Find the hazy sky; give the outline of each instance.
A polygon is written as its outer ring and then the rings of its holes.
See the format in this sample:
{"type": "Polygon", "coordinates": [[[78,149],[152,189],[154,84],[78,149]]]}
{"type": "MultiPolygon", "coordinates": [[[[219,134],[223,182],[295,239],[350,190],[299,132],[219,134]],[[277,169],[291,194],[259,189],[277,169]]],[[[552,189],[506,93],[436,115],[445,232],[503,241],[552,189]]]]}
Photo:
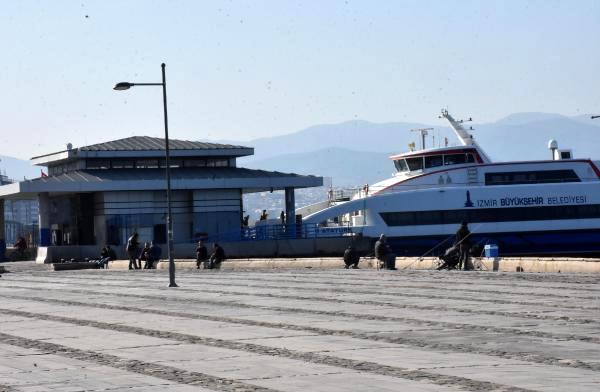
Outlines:
{"type": "Polygon", "coordinates": [[[161,88],[143,86],[119,93],[112,90],[115,81],[160,82],[160,63],[167,63],[170,137],[185,139],[247,139],[291,132],[316,124],[361,119],[377,122],[410,121],[433,123],[441,106],[460,116],[471,115],[479,122],[493,121],[514,112],[541,111],[572,115],[600,111],[600,1],[349,1],[107,1],[3,1],[0,13],[1,58],[0,69],[1,154],[25,158],[62,149],[68,141],[78,146],[134,135],[163,136],[161,88]]]}

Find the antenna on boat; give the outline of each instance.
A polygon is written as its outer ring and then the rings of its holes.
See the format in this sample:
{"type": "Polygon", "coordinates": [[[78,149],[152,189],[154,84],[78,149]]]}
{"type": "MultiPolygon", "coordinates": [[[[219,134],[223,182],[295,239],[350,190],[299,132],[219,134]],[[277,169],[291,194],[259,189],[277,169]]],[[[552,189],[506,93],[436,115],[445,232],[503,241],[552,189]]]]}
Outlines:
{"type": "Polygon", "coordinates": [[[414,132],[419,132],[421,135],[421,149],[424,150],[425,148],[425,138],[428,134],[428,131],[430,131],[434,129],[435,128],[418,128],[416,129],[412,129],[409,131],[414,132]]]}
{"type": "MultiPolygon", "coordinates": [[[[438,118],[445,118],[450,124],[455,133],[459,139],[462,145],[468,146],[472,146],[476,147],[484,163],[492,162],[482,149],[478,145],[475,141],[472,135],[464,128],[462,124],[466,121],[472,121],[472,118],[470,117],[466,120],[456,120],[449,114],[447,109],[442,109],[441,114],[438,118]]],[[[473,130],[473,127],[469,127],[469,130],[473,130]]]]}

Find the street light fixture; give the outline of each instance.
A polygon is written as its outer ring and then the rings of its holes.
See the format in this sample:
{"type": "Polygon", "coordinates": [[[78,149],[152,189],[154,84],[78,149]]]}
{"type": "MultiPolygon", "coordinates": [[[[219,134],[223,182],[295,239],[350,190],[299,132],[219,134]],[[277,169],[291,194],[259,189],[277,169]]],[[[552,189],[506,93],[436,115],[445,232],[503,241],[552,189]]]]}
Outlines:
{"type": "Polygon", "coordinates": [[[168,129],[167,101],[166,90],[165,63],[161,63],[162,73],[162,83],[140,83],[120,82],[115,85],[113,89],[119,91],[126,90],[134,86],[162,86],[163,92],[164,121],[165,135],[165,157],[167,192],[166,191],[167,201],[167,251],[169,259],[169,287],[178,287],[175,281],[175,266],[173,256],[173,228],[171,208],[171,192],[170,169],[170,155],[168,129]]]}

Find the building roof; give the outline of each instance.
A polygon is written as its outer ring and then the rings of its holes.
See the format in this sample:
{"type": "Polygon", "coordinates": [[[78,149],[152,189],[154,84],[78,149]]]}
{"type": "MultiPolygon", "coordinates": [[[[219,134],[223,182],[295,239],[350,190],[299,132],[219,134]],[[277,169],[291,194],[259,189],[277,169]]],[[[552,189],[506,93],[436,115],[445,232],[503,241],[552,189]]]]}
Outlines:
{"type": "MultiPolygon", "coordinates": [[[[0,196],[11,197],[28,194],[37,194],[41,192],[60,193],[115,191],[126,191],[161,190],[165,189],[165,169],[114,169],[112,170],[80,170],[66,173],[56,176],[43,177],[0,187],[0,196]]],[[[253,192],[269,190],[279,190],[287,187],[296,188],[322,186],[322,177],[300,175],[293,173],[283,173],[275,171],[267,171],[233,167],[213,168],[171,168],[171,186],[173,190],[229,189],[236,188],[241,189],[245,192],[253,192]]]]}
{"type": "MultiPolygon", "coordinates": [[[[145,151],[143,150],[151,151],[156,150],[165,151],[165,142],[163,138],[144,136],[133,136],[126,138],[80,147],[79,151],[145,151]]],[[[234,149],[249,148],[243,146],[226,144],[210,143],[195,141],[169,139],[169,150],[199,150],[216,149],[234,149]]]]}
{"type": "MultiPolygon", "coordinates": [[[[153,158],[165,156],[165,144],[163,138],[144,136],[133,136],[125,138],[56,152],[31,158],[33,164],[37,165],[46,166],[79,159],[94,158],[153,158]]],[[[227,144],[210,143],[195,141],[169,139],[170,156],[183,158],[188,157],[237,157],[253,155],[254,149],[249,147],[227,144]]]]}

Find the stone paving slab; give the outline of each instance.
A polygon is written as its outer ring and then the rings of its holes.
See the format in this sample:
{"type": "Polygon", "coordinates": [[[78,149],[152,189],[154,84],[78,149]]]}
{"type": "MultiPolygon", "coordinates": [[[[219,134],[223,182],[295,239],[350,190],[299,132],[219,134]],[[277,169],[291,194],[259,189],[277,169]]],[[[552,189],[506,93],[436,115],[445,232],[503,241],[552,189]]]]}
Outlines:
{"type": "Polygon", "coordinates": [[[600,288],[597,274],[518,274],[481,272],[341,270],[267,270],[177,271],[178,288],[167,288],[168,276],[165,270],[143,271],[90,270],[57,272],[23,266],[20,271],[4,274],[0,281],[0,359],[0,389],[19,391],[60,390],[102,390],[299,391],[437,391],[441,390],[504,391],[600,391],[600,288]]]}

